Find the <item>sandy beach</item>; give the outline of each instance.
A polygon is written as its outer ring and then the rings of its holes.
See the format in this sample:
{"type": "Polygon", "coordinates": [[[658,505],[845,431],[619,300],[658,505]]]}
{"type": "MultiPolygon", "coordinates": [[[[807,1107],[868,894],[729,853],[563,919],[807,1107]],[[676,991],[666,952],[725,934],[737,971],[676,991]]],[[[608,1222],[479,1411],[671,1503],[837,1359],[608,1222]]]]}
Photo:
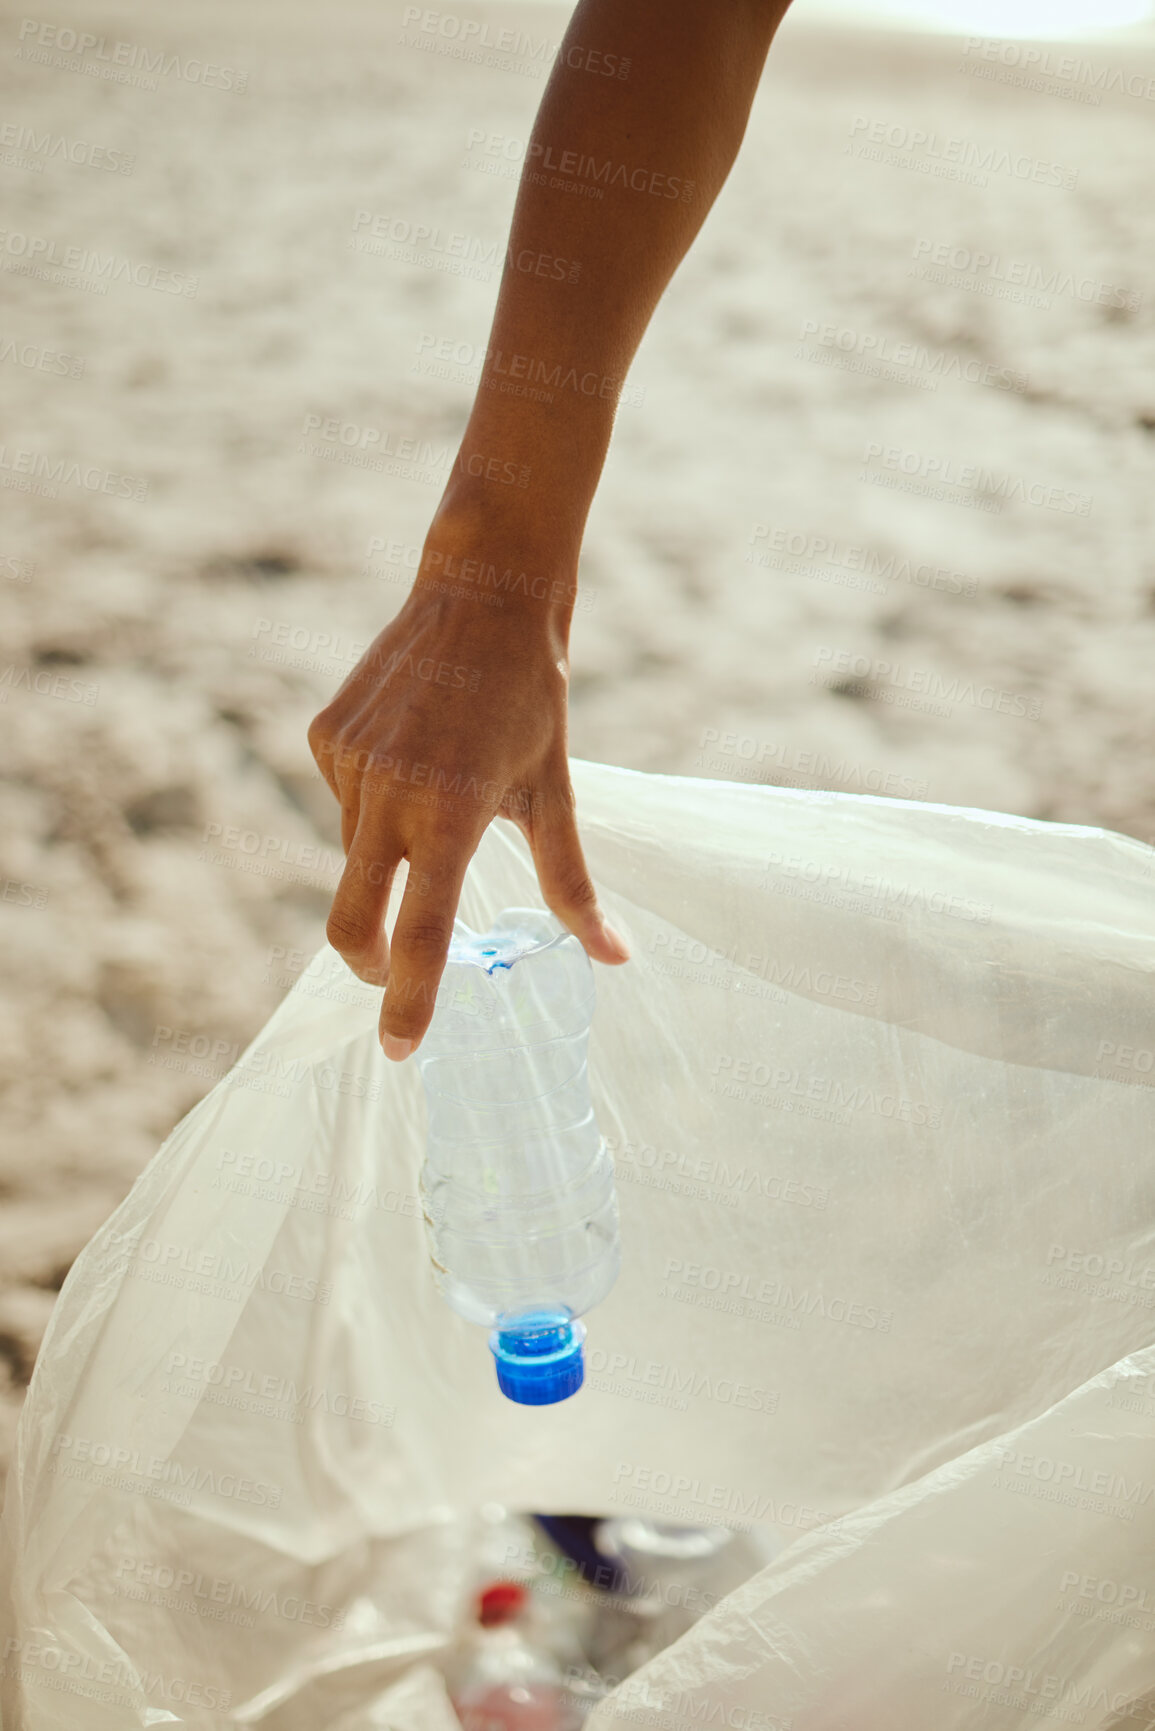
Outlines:
{"type": "MultiPolygon", "coordinates": [[[[4,10],[0,369],[6,396],[0,586],[4,612],[0,1069],[5,1087],[0,1248],[5,1450],[51,1304],[72,1260],[182,1114],[226,1071],[318,946],[341,861],[335,806],[306,748],[306,723],[401,602],[463,426],[485,345],[517,177],[565,7],[508,7],[465,16],[520,40],[477,57],[400,6],[207,3],[190,12],[79,3],[64,23],[4,10]]],[[[1155,296],[1148,159],[1155,47],[1050,44],[1028,75],[1012,44],[841,30],[807,22],[802,0],[776,42],[738,165],[650,328],[632,372],[586,541],[573,641],[572,753],[640,769],[980,807],[1155,839],[1153,488],[1155,296]]]]}

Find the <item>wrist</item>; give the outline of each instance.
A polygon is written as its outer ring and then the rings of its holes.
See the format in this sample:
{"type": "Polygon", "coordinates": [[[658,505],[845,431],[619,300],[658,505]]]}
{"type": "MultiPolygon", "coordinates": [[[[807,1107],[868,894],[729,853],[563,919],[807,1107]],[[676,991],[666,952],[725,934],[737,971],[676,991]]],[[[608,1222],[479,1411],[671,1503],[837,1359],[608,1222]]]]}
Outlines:
{"type": "Polygon", "coordinates": [[[577,598],[578,547],[527,511],[497,507],[491,498],[480,498],[451,482],[430,526],[411,593],[412,598],[443,602],[449,611],[474,610],[479,619],[506,620],[516,629],[539,633],[564,651],[577,598]]]}
{"type": "Polygon", "coordinates": [[[563,548],[576,560],[586,521],[600,479],[612,435],[615,404],[581,399],[547,405],[494,396],[480,387],[452,469],[443,502],[445,507],[479,515],[487,521],[508,523],[511,534],[550,548],[563,548]]]}

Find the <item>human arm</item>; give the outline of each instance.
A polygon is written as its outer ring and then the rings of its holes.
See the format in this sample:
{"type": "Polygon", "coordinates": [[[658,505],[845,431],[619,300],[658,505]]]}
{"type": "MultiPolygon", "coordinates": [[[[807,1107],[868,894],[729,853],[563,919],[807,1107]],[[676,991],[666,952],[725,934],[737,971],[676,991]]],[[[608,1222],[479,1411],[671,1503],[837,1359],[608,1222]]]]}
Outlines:
{"type": "Polygon", "coordinates": [[[425,542],[417,577],[405,603],[310,728],[310,745],[341,806],[346,865],[328,921],[328,939],[362,978],[385,986],[380,1032],[388,1056],[407,1057],[428,1026],[467,864],[494,815],[510,816],[527,835],[545,902],[599,962],[623,962],[626,948],[604,924],[578,839],[567,753],[568,646],[582,535],[612,434],[616,396],[662,292],[704,221],[737,155],[770,42],[790,0],[580,0],[538,110],[526,157],[485,364],[458,455],[425,542]],[[411,868],[390,948],[383,927],[389,889],[402,857],[411,868]],[[526,255],[578,262],[576,284],[517,267],[526,255]],[[626,80],[590,71],[589,52],[630,63],[626,80]],[[421,671],[452,669],[442,684],[421,671]]]}

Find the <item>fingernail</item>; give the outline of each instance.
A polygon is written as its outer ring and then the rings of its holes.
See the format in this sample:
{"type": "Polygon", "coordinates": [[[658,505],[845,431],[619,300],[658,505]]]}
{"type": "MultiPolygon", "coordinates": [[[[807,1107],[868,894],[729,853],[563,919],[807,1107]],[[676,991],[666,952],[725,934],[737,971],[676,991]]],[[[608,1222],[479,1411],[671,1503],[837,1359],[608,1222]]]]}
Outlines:
{"type": "Polygon", "coordinates": [[[381,1035],[381,1043],[385,1056],[392,1061],[402,1061],[408,1057],[415,1048],[415,1043],[412,1039],[395,1036],[386,1033],[381,1035]]]}

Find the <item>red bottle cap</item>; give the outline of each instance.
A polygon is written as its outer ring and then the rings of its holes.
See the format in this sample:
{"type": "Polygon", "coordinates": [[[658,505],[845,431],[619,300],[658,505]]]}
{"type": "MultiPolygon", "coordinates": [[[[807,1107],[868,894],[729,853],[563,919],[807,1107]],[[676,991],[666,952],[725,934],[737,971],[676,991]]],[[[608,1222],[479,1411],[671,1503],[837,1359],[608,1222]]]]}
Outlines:
{"type": "Polygon", "coordinates": [[[482,1626],[489,1627],[503,1623],[518,1615],[524,1607],[528,1596],[526,1588],[517,1582],[500,1580],[492,1583],[482,1590],[478,1598],[478,1619],[482,1626]]]}

